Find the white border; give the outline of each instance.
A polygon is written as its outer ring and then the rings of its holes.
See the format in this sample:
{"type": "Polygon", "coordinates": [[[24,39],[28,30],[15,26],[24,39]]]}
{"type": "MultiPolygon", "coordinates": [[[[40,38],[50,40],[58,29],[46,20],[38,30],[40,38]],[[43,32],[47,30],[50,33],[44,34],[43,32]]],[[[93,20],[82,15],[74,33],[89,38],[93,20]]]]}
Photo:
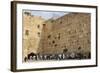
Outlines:
{"type": "Polygon", "coordinates": [[[17,56],[16,54],[17,58],[17,69],[30,69],[34,68],[32,69],[39,68],[43,68],[58,67],[71,66],[75,66],[90,65],[95,65],[96,61],[95,63],[96,59],[96,42],[95,44],[96,38],[95,34],[96,32],[96,23],[95,25],[96,21],[96,15],[95,17],[96,13],[95,15],[96,11],[95,8],[91,8],[75,7],[71,7],[71,6],[69,7],[65,6],[67,7],[59,6],[51,6],[47,5],[49,6],[39,5],[23,4],[17,4],[17,56]],[[91,13],[91,60],[76,60],[60,61],[51,61],[43,62],[45,61],[41,62],[37,62],[27,63],[22,63],[22,9],[36,10],[39,9],[37,10],[42,10],[57,11],[61,11],[74,12],[78,12],[91,13]]]}

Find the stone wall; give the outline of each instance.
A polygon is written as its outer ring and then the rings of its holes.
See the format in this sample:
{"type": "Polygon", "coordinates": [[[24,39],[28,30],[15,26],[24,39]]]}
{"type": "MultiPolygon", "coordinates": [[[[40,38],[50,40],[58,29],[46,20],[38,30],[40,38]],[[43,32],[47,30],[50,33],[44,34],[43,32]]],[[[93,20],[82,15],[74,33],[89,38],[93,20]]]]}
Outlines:
{"type": "Polygon", "coordinates": [[[32,14],[30,12],[26,12],[26,14],[24,11],[23,16],[23,58],[28,55],[28,54],[32,52],[37,53],[38,53],[39,43],[40,45],[39,41],[40,42],[42,30],[42,25],[45,20],[41,17],[37,16],[30,15],[32,14]]]}
{"type": "Polygon", "coordinates": [[[45,38],[41,41],[43,41],[42,46],[43,44],[43,51],[44,55],[46,52],[47,54],[50,53],[62,53],[64,49],[68,49],[69,52],[78,52],[79,49],[77,48],[81,47],[81,51],[83,52],[87,52],[88,51],[89,53],[91,46],[90,48],[91,42],[90,43],[91,39],[90,35],[91,35],[90,29],[91,31],[90,26],[91,28],[90,23],[90,14],[86,13],[72,13],[68,14],[62,17],[55,20],[51,21],[51,24],[49,20],[47,23],[46,21],[47,25],[51,25],[52,23],[52,30],[49,30],[50,27],[47,27],[48,29],[47,28],[45,33],[44,31],[44,37],[41,38],[45,38]]]}
{"type": "Polygon", "coordinates": [[[70,13],[63,16],[59,18],[54,20],[52,19],[46,20],[41,17],[37,16],[34,16],[29,13],[30,14],[24,13],[23,16],[23,59],[24,61],[24,57],[25,57],[32,52],[38,54],[36,53],[43,54],[53,54],[62,53],[64,49],[67,49],[69,53],[70,52],[81,52],[83,53],[92,51],[90,50],[91,48],[91,28],[90,30],[91,25],[90,21],[91,19],[91,15],[87,13],[70,13]]]}

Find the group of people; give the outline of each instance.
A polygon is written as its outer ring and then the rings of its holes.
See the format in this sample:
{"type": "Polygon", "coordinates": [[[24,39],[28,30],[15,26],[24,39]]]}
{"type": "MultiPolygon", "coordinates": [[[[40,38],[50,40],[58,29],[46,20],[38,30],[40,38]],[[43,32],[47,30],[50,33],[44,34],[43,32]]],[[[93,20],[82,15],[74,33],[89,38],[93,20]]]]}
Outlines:
{"type": "Polygon", "coordinates": [[[65,49],[65,52],[57,54],[37,54],[33,53],[33,52],[27,55],[28,56],[24,58],[25,63],[26,62],[29,61],[33,61],[46,60],[64,60],[77,59],[90,59],[91,57],[91,56],[90,52],[87,52],[87,54],[80,53],[76,53],[74,52],[68,53],[67,51],[67,54],[65,49]]]}

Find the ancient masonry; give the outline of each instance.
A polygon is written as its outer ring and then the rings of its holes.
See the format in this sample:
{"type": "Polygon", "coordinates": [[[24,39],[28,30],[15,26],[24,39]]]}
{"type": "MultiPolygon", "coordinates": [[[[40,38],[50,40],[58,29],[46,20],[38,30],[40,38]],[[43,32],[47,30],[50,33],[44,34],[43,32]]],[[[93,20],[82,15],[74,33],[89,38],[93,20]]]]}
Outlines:
{"type": "Polygon", "coordinates": [[[41,17],[37,16],[36,16],[31,15],[31,13],[24,12],[23,17],[23,60],[24,58],[24,57],[28,55],[28,54],[32,52],[38,54],[36,53],[43,54],[53,54],[62,53],[65,48],[66,50],[67,48],[68,52],[79,52],[79,51],[83,53],[90,52],[91,50],[91,24],[90,22],[91,18],[89,13],[70,13],[63,16],[57,19],[52,19],[46,20],[41,17]],[[81,49],[78,48],[81,47],[81,49]]]}

